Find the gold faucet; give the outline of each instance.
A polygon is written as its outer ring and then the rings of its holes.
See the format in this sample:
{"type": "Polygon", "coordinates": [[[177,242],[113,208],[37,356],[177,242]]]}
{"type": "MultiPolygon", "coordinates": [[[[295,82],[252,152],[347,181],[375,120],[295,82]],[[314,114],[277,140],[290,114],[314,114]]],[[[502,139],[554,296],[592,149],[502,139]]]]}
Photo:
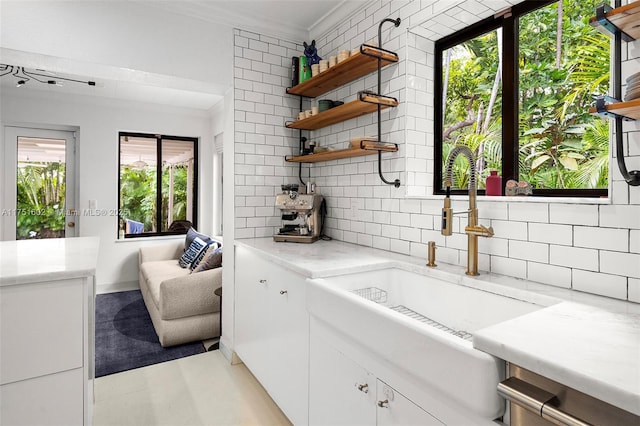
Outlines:
{"type": "Polygon", "coordinates": [[[468,223],[465,228],[465,232],[468,236],[467,267],[466,274],[473,276],[479,275],[478,270],[478,236],[487,237],[491,237],[495,234],[492,227],[488,228],[482,225],[478,225],[478,211],[476,202],[477,196],[476,175],[475,160],[472,152],[467,146],[457,146],[450,152],[447,162],[445,182],[446,194],[442,211],[442,221],[441,234],[445,236],[452,236],[452,218],[455,213],[451,209],[450,190],[452,183],[452,174],[453,164],[457,156],[460,154],[466,155],[470,165],[470,174],[468,190],[469,204],[468,213],[468,223]]]}

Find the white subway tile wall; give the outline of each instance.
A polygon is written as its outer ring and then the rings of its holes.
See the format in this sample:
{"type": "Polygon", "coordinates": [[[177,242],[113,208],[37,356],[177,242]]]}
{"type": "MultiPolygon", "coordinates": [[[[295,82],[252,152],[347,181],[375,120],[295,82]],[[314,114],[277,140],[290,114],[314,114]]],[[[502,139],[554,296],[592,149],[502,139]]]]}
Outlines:
{"type": "MultiPolygon", "coordinates": [[[[377,41],[378,23],[385,18],[402,18],[399,29],[385,23],[382,33],[383,47],[398,52],[400,62],[385,68],[382,74],[382,94],[398,98],[400,107],[382,111],[382,139],[399,145],[398,153],[383,153],[382,170],[386,180],[401,179],[401,188],[385,185],[378,176],[377,155],[302,166],[302,177],[315,179],[319,192],[327,199],[328,209],[325,232],[335,239],[424,258],[428,241],[436,241],[438,262],[466,265],[466,236],[461,233],[467,218],[454,217],[454,235],[445,238],[439,233],[442,198],[433,196],[433,153],[434,41],[520,1],[514,0],[497,0],[489,2],[474,0],[398,1],[378,0],[363,3],[363,8],[323,34],[314,35],[320,56],[327,59],[342,49],[355,49],[363,42],[377,41]]],[[[564,202],[556,200],[514,201],[479,198],[480,223],[494,227],[495,237],[479,241],[479,269],[558,286],[640,303],[640,188],[626,185],[612,159],[609,201],[564,202]]],[[[270,236],[281,223],[272,202],[281,184],[298,182],[298,164],[286,163],[283,156],[297,153],[299,132],[285,128],[285,122],[293,120],[300,108],[300,98],[285,94],[290,82],[291,57],[302,55],[302,45],[237,29],[235,35],[235,144],[236,234],[239,238],[270,236]]],[[[336,149],[346,148],[351,137],[377,135],[376,114],[370,114],[303,135],[320,145],[336,149]]],[[[352,101],[360,90],[377,90],[377,76],[373,73],[310,101],[303,99],[303,110],[315,105],[318,99],[352,101]]],[[[640,169],[640,122],[625,123],[627,166],[631,169],[640,169]]],[[[640,67],[640,41],[626,44],[624,72],[640,67]]],[[[455,199],[454,210],[466,210],[466,199],[455,199]]]]}

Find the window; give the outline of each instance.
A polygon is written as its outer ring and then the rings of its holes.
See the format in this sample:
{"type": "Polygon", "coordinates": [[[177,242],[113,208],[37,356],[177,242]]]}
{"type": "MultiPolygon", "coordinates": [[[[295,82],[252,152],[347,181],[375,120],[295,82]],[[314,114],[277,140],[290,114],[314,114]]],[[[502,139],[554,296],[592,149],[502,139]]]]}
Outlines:
{"type": "MultiPolygon", "coordinates": [[[[530,182],[535,196],[606,196],[608,187],[609,139],[609,121],[587,114],[594,94],[606,94],[609,86],[609,39],[590,26],[588,21],[599,1],[565,0],[559,1],[526,1],[436,42],[435,99],[435,193],[443,193],[445,164],[449,151],[456,145],[466,145],[475,153],[479,192],[483,193],[484,183],[491,170],[498,170],[504,181],[512,179],[530,182]]],[[[466,191],[469,169],[468,161],[460,156],[453,165],[453,189],[460,193],[466,191]]]]}
{"type": "Polygon", "coordinates": [[[193,138],[120,132],[119,137],[119,214],[119,238],[125,238],[185,233],[191,224],[197,228],[197,139],[193,138]]]}

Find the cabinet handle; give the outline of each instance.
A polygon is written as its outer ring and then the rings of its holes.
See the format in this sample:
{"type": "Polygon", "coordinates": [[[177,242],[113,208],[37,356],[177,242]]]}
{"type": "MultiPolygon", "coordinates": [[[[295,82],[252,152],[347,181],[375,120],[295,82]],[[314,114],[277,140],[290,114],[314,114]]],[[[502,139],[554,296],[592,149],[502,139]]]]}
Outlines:
{"type": "Polygon", "coordinates": [[[267,280],[265,279],[261,279],[260,278],[259,283],[264,284],[268,283],[267,282],[267,280]]]}
{"type": "Polygon", "coordinates": [[[388,406],[388,399],[383,401],[379,401],[378,400],[377,405],[382,408],[387,408],[388,406]]]}
{"type": "Polygon", "coordinates": [[[282,295],[286,294],[289,292],[286,290],[281,290],[280,293],[282,295]]]}
{"type": "Polygon", "coordinates": [[[358,384],[357,387],[358,390],[365,393],[368,393],[368,384],[364,383],[365,384],[358,384]]]}

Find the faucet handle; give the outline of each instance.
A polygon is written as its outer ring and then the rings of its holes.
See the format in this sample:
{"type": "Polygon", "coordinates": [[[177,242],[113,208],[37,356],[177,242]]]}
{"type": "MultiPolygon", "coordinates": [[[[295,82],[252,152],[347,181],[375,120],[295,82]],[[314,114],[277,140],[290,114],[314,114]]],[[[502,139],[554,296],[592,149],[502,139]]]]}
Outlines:
{"type": "MultiPolygon", "coordinates": [[[[448,195],[444,200],[444,205],[442,209],[442,213],[441,220],[442,220],[441,227],[441,234],[444,236],[448,236],[452,235],[452,227],[453,211],[451,207],[451,200],[448,195]]],[[[449,188],[447,186],[447,193],[449,192],[449,188]]]]}
{"type": "Polygon", "coordinates": [[[487,228],[481,225],[481,227],[485,229],[486,231],[486,235],[482,235],[486,237],[490,237],[494,236],[494,231],[492,226],[491,226],[487,228]]]}
{"type": "Polygon", "coordinates": [[[490,237],[494,236],[494,231],[492,227],[488,228],[482,225],[478,225],[474,226],[469,226],[465,227],[465,233],[470,234],[468,235],[473,235],[485,237],[490,237]]]}

